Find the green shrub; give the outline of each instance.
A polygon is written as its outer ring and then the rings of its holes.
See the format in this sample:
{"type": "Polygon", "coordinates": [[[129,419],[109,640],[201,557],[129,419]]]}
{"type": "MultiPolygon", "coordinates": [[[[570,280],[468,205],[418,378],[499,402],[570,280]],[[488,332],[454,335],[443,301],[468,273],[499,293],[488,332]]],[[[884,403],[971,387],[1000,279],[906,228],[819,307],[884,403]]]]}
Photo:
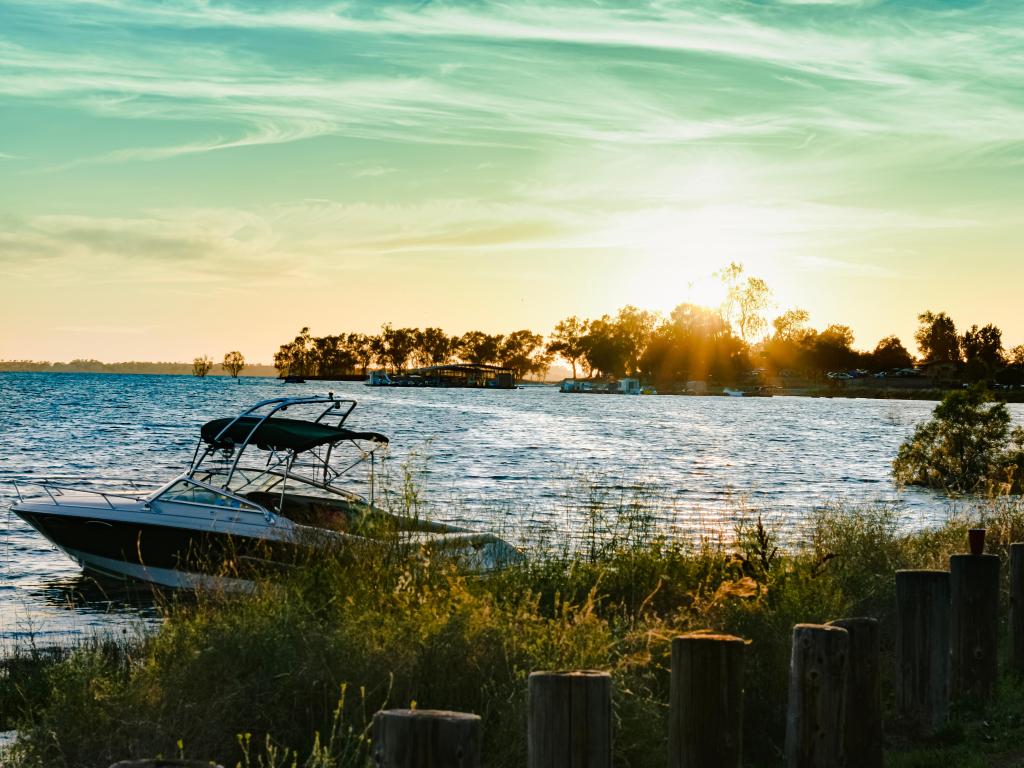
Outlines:
{"type": "Polygon", "coordinates": [[[1011,418],[1005,403],[995,401],[987,389],[979,385],[968,389],[950,391],[934,410],[932,418],[916,428],[912,437],[901,446],[893,465],[895,479],[900,483],[940,488],[950,493],[1003,492],[1020,493],[1024,487],[1024,431],[1020,427],[1010,430],[1011,418]]]}

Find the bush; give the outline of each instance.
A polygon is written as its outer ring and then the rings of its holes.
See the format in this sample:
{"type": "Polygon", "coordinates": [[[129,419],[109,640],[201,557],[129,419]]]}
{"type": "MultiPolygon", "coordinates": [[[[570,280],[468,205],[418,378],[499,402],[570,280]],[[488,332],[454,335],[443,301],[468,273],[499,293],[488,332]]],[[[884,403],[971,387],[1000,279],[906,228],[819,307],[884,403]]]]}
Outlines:
{"type": "Polygon", "coordinates": [[[1005,403],[995,401],[984,386],[978,385],[969,389],[950,391],[934,410],[932,419],[918,426],[910,440],[902,444],[893,465],[895,479],[900,483],[938,488],[954,494],[985,492],[996,493],[1020,493],[1024,487],[1024,431],[1020,427],[1010,430],[1011,418],[1005,403]]]}

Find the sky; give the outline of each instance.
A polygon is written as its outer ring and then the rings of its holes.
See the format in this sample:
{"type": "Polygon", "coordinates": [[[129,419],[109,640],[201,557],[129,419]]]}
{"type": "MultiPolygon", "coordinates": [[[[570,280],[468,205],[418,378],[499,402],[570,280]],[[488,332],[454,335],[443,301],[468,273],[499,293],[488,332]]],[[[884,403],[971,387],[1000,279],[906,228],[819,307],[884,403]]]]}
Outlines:
{"type": "Polygon", "coordinates": [[[276,347],[307,325],[314,334],[377,330],[382,323],[502,332],[525,327],[544,334],[568,314],[594,318],[628,304],[666,312],[681,301],[714,302],[713,273],[733,260],[770,283],[774,312],[802,306],[815,326],[848,323],[862,349],[895,332],[910,346],[918,312],[947,310],[961,327],[995,322],[1009,347],[1024,340],[1024,3],[960,1],[656,0],[614,4],[592,0],[422,2],[0,1],[0,359],[186,360],[239,348],[251,361],[269,362],[276,347]]]}

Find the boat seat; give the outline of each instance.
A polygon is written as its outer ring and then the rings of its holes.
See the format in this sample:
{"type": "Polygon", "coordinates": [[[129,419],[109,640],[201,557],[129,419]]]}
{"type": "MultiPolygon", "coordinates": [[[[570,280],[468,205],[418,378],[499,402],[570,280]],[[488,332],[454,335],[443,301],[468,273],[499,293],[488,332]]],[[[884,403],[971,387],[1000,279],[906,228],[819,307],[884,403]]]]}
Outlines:
{"type": "MultiPolygon", "coordinates": [[[[346,532],[351,528],[353,511],[350,505],[343,501],[336,501],[313,496],[292,495],[285,493],[283,507],[277,512],[297,524],[340,532],[346,532]]],[[[256,491],[245,494],[246,497],[267,509],[277,509],[281,501],[281,495],[274,492],[256,491]]]]}

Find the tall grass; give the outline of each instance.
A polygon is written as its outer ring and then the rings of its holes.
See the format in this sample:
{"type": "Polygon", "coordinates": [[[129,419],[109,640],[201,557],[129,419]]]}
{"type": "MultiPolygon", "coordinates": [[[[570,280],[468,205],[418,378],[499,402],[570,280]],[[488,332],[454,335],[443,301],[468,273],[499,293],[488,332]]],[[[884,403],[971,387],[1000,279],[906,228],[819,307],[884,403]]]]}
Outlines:
{"type": "Polygon", "coordinates": [[[370,719],[378,708],[412,706],[470,711],[483,716],[486,763],[493,768],[525,765],[526,677],[538,669],[602,668],[611,671],[615,685],[615,761],[622,768],[658,765],[665,762],[670,643],[679,632],[707,629],[737,634],[750,640],[746,682],[746,766],[781,765],[790,634],[793,624],[864,614],[882,619],[884,652],[891,655],[895,569],[943,566],[950,553],[963,549],[967,528],[983,519],[996,552],[1024,536],[1024,506],[1004,499],[931,531],[904,533],[898,510],[890,507],[833,507],[812,513],[802,544],[781,546],[778,533],[754,515],[743,520],[731,535],[688,538],[659,530],[642,500],[595,501],[590,530],[572,543],[549,538],[536,543],[529,557],[498,572],[470,575],[428,552],[399,547],[326,554],[244,597],[204,594],[193,600],[170,600],[159,630],[117,647],[87,646],[28,667],[17,675],[0,675],[0,698],[21,734],[10,760],[22,768],[97,766],[130,757],[179,756],[215,759],[230,766],[366,767],[370,719]]]}

